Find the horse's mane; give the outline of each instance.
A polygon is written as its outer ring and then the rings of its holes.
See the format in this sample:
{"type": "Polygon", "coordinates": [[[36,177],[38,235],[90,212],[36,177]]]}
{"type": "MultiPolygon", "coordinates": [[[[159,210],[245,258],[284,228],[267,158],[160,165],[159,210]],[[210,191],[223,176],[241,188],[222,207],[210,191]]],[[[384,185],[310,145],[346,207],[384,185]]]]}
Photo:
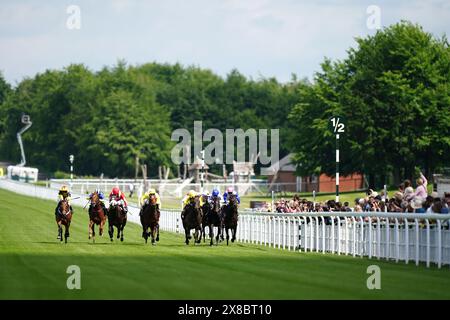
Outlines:
{"type": "Polygon", "coordinates": [[[221,209],[220,204],[220,200],[219,198],[215,198],[213,202],[212,208],[211,208],[213,212],[219,213],[220,209],[221,209]]]}
{"type": "Polygon", "coordinates": [[[60,209],[59,207],[60,212],[64,214],[70,211],[70,207],[67,200],[66,199],[62,199],[64,200],[61,200],[60,205],[60,209]]]}
{"type": "Polygon", "coordinates": [[[94,192],[91,197],[91,200],[93,204],[97,204],[99,201],[99,196],[97,192],[94,192]]]}

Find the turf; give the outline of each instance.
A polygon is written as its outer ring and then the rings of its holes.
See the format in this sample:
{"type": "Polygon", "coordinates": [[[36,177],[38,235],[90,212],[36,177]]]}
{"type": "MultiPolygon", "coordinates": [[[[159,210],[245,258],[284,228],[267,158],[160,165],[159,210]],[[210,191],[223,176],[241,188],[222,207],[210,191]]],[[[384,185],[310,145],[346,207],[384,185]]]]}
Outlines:
{"type": "Polygon", "coordinates": [[[442,269],[365,259],[342,256],[292,252],[254,245],[235,243],[228,247],[223,244],[212,247],[206,244],[185,246],[182,235],[163,232],[158,246],[145,245],[141,236],[140,226],[130,223],[125,227],[125,242],[110,242],[108,237],[98,238],[95,244],[90,243],[87,236],[88,214],[78,207],[73,220],[69,244],[61,244],[56,239],[57,232],[53,211],[55,203],[22,196],[0,189],[0,299],[450,299],[450,271],[448,266],[442,269]],[[367,267],[373,263],[381,267],[381,290],[367,290],[367,267]],[[78,265],[81,270],[81,290],[68,290],[65,284],[69,276],[66,272],[68,265],[78,265]]]}

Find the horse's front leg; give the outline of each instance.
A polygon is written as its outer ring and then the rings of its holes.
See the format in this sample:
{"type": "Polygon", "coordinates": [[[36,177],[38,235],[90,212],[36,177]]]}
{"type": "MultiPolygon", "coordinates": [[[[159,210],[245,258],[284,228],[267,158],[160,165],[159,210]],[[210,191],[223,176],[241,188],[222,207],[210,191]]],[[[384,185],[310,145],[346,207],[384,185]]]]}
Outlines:
{"type": "Polygon", "coordinates": [[[224,240],[225,230],[224,224],[222,222],[219,227],[221,229],[220,233],[220,237],[222,241],[224,240]]]}
{"type": "Polygon", "coordinates": [[[113,240],[114,232],[114,228],[111,222],[108,219],[108,233],[110,237],[110,241],[112,242],[113,240]]]}
{"type": "Polygon", "coordinates": [[[236,239],[237,225],[232,229],[232,237],[231,242],[234,242],[236,239]]]}
{"type": "Polygon", "coordinates": [[[196,242],[200,244],[201,243],[202,235],[202,227],[204,226],[200,225],[199,226],[198,225],[196,229],[197,231],[197,240],[196,242]]]}
{"type": "Polygon", "coordinates": [[[57,221],[58,230],[58,234],[57,239],[61,240],[60,241],[64,240],[62,238],[62,232],[61,221],[59,221],[58,223],[57,221]]]}
{"type": "Polygon", "coordinates": [[[189,245],[190,233],[190,229],[185,229],[185,244],[188,245],[189,245]]]}
{"type": "Polygon", "coordinates": [[[159,242],[159,223],[157,223],[157,232],[156,241],[159,242]]]}
{"type": "Polygon", "coordinates": [[[200,243],[201,241],[201,228],[197,227],[194,230],[194,244],[200,243]]]}
{"type": "Polygon", "coordinates": [[[93,220],[91,223],[91,234],[93,242],[94,244],[95,242],[95,223],[93,220]]]}
{"type": "Polygon", "coordinates": [[[70,233],[69,235],[70,222],[68,222],[65,226],[65,233],[64,238],[66,244],[67,242],[67,238],[68,240],[70,233]]]}
{"type": "Polygon", "coordinates": [[[220,239],[221,231],[221,226],[219,226],[221,225],[217,226],[217,230],[216,241],[216,245],[218,245],[220,239]]]}
{"type": "Polygon", "coordinates": [[[93,236],[93,222],[91,219],[89,222],[88,228],[88,232],[89,236],[88,239],[91,239],[93,236]]]}
{"type": "Polygon", "coordinates": [[[209,224],[209,232],[210,242],[210,246],[214,245],[213,244],[214,234],[214,226],[213,224],[209,224]]]}
{"type": "Polygon", "coordinates": [[[102,236],[103,234],[104,226],[106,221],[106,217],[105,219],[102,219],[99,226],[99,235],[102,236]]]}
{"type": "Polygon", "coordinates": [[[124,230],[125,223],[122,223],[120,226],[119,233],[120,231],[120,241],[123,242],[124,240],[123,230],[124,230]]]}
{"type": "Polygon", "coordinates": [[[148,238],[148,234],[147,229],[149,228],[143,225],[143,230],[142,237],[145,239],[145,243],[147,243],[148,238]]]}
{"type": "Polygon", "coordinates": [[[229,245],[229,228],[227,227],[225,227],[226,236],[227,246],[229,245]]]}

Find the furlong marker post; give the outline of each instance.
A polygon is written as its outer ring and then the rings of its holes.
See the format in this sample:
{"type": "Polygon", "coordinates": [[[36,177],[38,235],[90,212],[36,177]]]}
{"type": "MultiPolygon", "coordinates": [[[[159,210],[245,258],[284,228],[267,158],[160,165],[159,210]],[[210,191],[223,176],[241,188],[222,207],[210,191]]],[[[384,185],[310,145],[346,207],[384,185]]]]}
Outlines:
{"type": "Polygon", "coordinates": [[[336,202],[339,202],[339,166],[340,160],[339,147],[340,133],[344,134],[345,130],[345,120],[343,117],[339,116],[332,116],[329,120],[328,124],[331,131],[335,134],[336,138],[336,202]]]}
{"type": "Polygon", "coordinates": [[[73,169],[74,155],[70,155],[69,158],[70,164],[71,162],[70,169],[70,187],[72,190],[73,184],[73,169]]]}
{"type": "Polygon", "coordinates": [[[339,202],[339,134],[336,134],[336,202],[339,202]]]}

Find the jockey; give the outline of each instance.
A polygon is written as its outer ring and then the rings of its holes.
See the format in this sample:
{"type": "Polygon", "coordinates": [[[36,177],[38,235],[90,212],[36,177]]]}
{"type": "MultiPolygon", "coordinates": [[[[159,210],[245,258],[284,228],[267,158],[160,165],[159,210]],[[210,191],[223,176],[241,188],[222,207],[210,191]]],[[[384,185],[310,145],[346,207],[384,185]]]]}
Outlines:
{"type": "Polygon", "coordinates": [[[182,201],[183,205],[182,214],[181,216],[183,220],[184,218],[184,214],[186,206],[192,202],[196,197],[200,196],[199,199],[199,203],[200,207],[203,207],[203,198],[200,193],[195,192],[197,191],[191,190],[190,190],[183,199],[182,201]]]}
{"type": "MultiPolygon", "coordinates": [[[[99,189],[97,189],[93,192],[88,195],[87,200],[91,200],[92,197],[94,193],[97,193],[100,201],[100,204],[105,214],[107,213],[107,211],[104,202],[104,196],[103,192],[99,189]]],[[[89,212],[91,212],[92,207],[92,203],[91,203],[89,208],[89,212]]]]}
{"type": "Polygon", "coordinates": [[[215,187],[212,191],[210,198],[209,196],[209,201],[212,205],[216,199],[219,198],[220,202],[222,200],[220,196],[220,191],[216,188],[215,187]]]}
{"type": "MultiPolygon", "coordinates": [[[[190,203],[195,197],[200,196],[200,194],[193,190],[190,190],[187,195],[183,198],[183,210],[186,206],[186,205],[190,203]]],[[[200,197],[200,206],[203,206],[203,197],[200,197]]]]}
{"type": "Polygon", "coordinates": [[[109,195],[109,202],[111,202],[113,200],[117,201],[121,204],[120,205],[124,211],[125,215],[128,211],[128,207],[127,201],[125,197],[124,193],[122,193],[118,187],[114,187],[109,195]]]}
{"type": "Polygon", "coordinates": [[[55,216],[58,215],[58,211],[60,204],[61,201],[63,200],[67,200],[70,207],[70,209],[72,212],[73,214],[73,210],[72,207],[70,203],[71,198],[71,194],[69,191],[67,186],[65,185],[64,185],[59,189],[58,196],[58,201],[57,205],[55,209],[55,216]]]}
{"type": "Polygon", "coordinates": [[[159,194],[158,194],[154,188],[150,188],[141,198],[141,202],[142,206],[141,208],[140,215],[141,215],[145,208],[149,203],[149,199],[151,195],[155,195],[157,208],[158,214],[161,206],[161,202],[159,194]]]}
{"type": "Polygon", "coordinates": [[[230,185],[230,188],[229,186],[223,196],[223,200],[225,203],[226,205],[228,197],[228,196],[233,195],[235,195],[236,199],[239,205],[240,203],[240,198],[236,191],[230,185]]]}
{"type": "Polygon", "coordinates": [[[201,194],[201,196],[203,203],[203,204],[208,203],[209,203],[209,200],[210,196],[209,192],[205,190],[205,192],[204,190],[201,194]]]}

